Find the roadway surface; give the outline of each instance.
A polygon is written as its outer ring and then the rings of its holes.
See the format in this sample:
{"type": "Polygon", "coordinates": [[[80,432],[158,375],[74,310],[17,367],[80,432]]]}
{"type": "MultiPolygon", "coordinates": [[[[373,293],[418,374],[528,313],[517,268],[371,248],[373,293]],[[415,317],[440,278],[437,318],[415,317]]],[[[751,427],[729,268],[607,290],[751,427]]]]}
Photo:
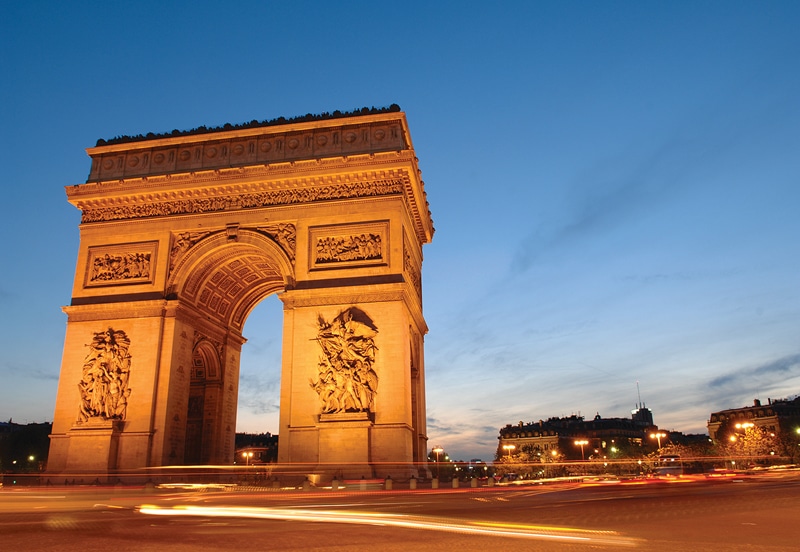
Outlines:
{"type": "Polygon", "coordinates": [[[402,491],[313,490],[309,491],[138,489],[62,487],[0,489],[0,551],[57,551],[104,552],[156,550],[165,552],[243,550],[357,551],[456,550],[460,552],[498,550],[567,551],[610,550],[681,551],[787,551],[800,549],[800,474],[787,473],[757,476],[683,479],[677,481],[553,483],[545,485],[402,491]]]}

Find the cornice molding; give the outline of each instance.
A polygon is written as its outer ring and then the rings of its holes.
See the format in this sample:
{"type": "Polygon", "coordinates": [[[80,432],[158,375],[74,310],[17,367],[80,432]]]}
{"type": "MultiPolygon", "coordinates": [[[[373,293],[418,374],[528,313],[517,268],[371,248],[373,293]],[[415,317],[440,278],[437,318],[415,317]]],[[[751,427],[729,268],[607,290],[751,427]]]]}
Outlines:
{"type": "Polygon", "coordinates": [[[68,317],[68,322],[104,320],[118,320],[153,317],[169,316],[169,312],[177,306],[176,302],[164,300],[147,300],[145,301],[106,303],[100,303],[85,305],[62,306],[62,310],[68,317]]]}

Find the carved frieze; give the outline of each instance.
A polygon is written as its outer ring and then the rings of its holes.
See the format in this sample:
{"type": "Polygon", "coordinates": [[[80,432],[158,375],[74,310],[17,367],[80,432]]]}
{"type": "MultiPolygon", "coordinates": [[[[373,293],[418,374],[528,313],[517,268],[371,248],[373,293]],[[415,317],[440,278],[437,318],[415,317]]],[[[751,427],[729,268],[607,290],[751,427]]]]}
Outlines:
{"type": "Polygon", "coordinates": [[[332,321],[328,322],[320,315],[318,319],[318,330],[316,340],[322,351],[318,366],[319,373],[316,381],[310,380],[310,386],[319,395],[322,415],[339,413],[366,412],[374,412],[374,397],[377,392],[378,376],[373,367],[377,350],[374,339],[378,332],[373,322],[365,312],[356,307],[350,307],[338,314],[332,321]]]}
{"type": "Polygon", "coordinates": [[[404,181],[398,180],[381,180],[366,182],[345,182],[333,185],[275,190],[252,193],[234,194],[213,197],[189,198],[176,200],[152,201],[145,199],[132,204],[103,207],[82,206],[82,223],[86,223],[213,212],[231,210],[261,208],[271,206],[296,204],[327,200],[382,196],[404,193],[404,181]]]}
{"type": "Polygon", "coordinates": [[[130,341],[125,332],[110,327],[106,330],[94,333],[93,342],[87,346],[91,349],[84,362],[81,380],[78,384],[80,400],[78,423],[81,424],[92,419],[115,420],[124,420],[126,416],[127,402],[131,392],[128,386],[131,364],[131,356],[129,352],[130,341]]]}
{"type": "Polygon", "coordinates": [[[341,268],[362,265],[384,264],[388,262],[387,256],[388,238],[388,222],[376,222],[355,225],[316,227],[310,229],[311,238],[310,243],[310,265],[312,269],[341,268]]]}
{"type": "Polygon", "coordinates": [[[99,247],[91,247],[88,252],[87,269],[84,286],[89,287],[124,284],[153,283],[152,272],[154,270],[157,247],[157,242],[112,245],[99,247]]]}

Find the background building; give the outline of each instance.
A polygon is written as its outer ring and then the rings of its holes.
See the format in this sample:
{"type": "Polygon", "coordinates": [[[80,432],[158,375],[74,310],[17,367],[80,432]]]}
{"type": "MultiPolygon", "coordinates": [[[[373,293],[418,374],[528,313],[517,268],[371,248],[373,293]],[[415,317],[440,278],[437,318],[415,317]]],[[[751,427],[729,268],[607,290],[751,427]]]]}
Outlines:
{"type": "Polygon", "coordinates": [[[565,459],[585,459],[601,457],[630,456],[640,454],[643,448],[657,448],[669,438],[667,433],[659,431],[653,420],[652,412],[642,404],[632,412],[631,418],[604,418],[597,414],[592,420],[586,420],[583,416],[575,415],[559,418],[555,417],[526,424],[522,422],[515,426],[508,425],[500,430],[497,458],[514,455],[523,452],[529,454],[559,456],[565,459]]]}
{"type": "Polygon", "coordinates": [[[767,404],[763,406],[759,399],[755,399],[752,406],[730,409],[711,413],[707,426],[710,439],[716,441],[726,439],[729,435],[742,428],[742,424],[753,424],[753,427],[760,428],[775,434],[797,432],[800,427],[800,395],[790,399],[767,399],[767,404]]]}
{"type": "Polygon", "coordinates": [[[234,463],[239,464],[258,464],[273,463],[277,462],[278,452],[278,435],[273,435],[268,432],[261,434],[257,434],[237,433],[235,437],[235,446],[234,463]]]}

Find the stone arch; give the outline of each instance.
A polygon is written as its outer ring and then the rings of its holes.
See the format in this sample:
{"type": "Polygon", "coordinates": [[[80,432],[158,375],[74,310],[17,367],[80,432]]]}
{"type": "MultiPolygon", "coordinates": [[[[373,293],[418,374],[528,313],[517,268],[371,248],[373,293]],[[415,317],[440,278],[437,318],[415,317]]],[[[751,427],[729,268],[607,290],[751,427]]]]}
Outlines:
{"type": "Polygon", "coordinates": [[[242,333],[248,314],[266,296],[276,293],[283,304],[283,321],[278,459],[289,469],[302,470],[301,477],[405,477],[427,471],[423,348],[427,328],[422,312],[422,247],[433,238],[433,226],[405,115],[393,109],[353,116],[112,141],[87,150],[93,163],[87,183],[66,187],[68,200],[81,211],[80,243],[68,319],[48,465],[50,473],[88,472],[119,475],[172,464],[233,464],[242,333]],[[124,359],[120,348],[102,352],[124,368],[126,406],[107,416],[105,410],[80,411],[82,367],[96,354],[85,346],[112,329],[125,337],[124,359]]]}
{"type": "Polygon", "coordinates": [[[294,279],[294,271],[291,261],[285,251],[269,237],[255,230],[241,229],[234,238],[224,232],[217,232],[202,239],[178,259],[172,271],[167,285],[170,296],[187,302],[208,316],[241,332],[248,313],[268,295],[284,290],[294,279]]]}

